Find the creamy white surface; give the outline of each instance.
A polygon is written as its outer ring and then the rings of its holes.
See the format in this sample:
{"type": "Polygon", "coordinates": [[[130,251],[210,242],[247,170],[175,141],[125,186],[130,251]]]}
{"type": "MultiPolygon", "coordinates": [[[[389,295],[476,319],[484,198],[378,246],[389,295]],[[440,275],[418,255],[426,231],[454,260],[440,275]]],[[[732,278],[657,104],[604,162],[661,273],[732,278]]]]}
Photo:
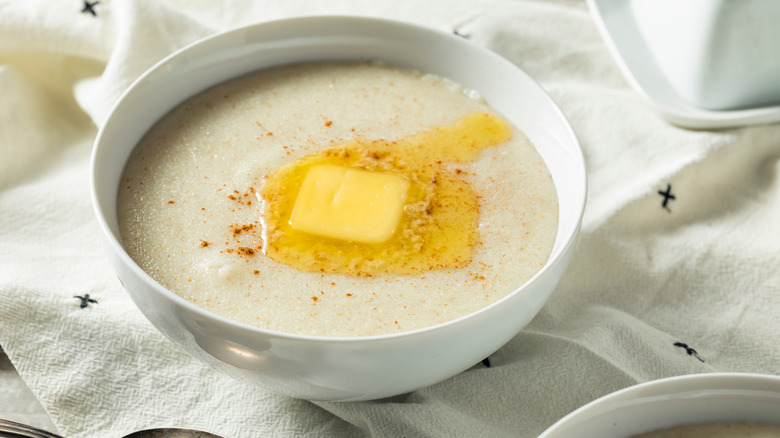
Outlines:
{"type": "MultiPolygon", "coordinates": [[[[260,188],[262,177],[277,167],[316,150],[356,138],[395,139],[437,126],[449,125],[470,111],[493,111],[482,101],[469,96],[461,87],[439,78],[368,64],[310,64],[260,72],[224,83],[195,97],[173,110],[146,134],[128,162],[119,192],[120,229],[127,251],[146,272],[173,292],[215,313],[246,323],[278,331],[333,336],[373,335],[422,328],[465,315],[498,300],[531,278],[544,264],[553,245],[557,224],[557,200],[549,173],[532,145],[516,129],[511,141],[484,151],[475,163],[458,164],[481,198],[480,242],[475,248],[472,262],[465,268],[433,271],[417,276],[381,276],[361,278],[303,272],[277,263],[261,254],[245,259],[223,251],[236,246],[229,226],[258,221],[260,202],[242,205],[226,197],[235,190],[244,193],[249,187],[260,188]],[[202,240],[212,243],[206,248],[199,247],[202,240]]],[[[257,246],[260,242],[245,236],[242,245],[257,246]]]]}
{"type": "Polygon", "coordinates": [[[780,437],[780,425],[776,425],[750,422],[716,422],[701,424],[685,425],[653,431],[635,436],[634,438],[749,438],[776,438],[780,437]]]}

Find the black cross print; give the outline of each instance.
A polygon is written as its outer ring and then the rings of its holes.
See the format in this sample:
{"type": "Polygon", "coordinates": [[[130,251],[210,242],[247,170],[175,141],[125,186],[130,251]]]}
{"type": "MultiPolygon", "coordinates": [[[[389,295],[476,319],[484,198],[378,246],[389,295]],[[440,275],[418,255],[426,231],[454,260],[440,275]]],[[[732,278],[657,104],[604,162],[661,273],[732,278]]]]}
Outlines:
{"type": "Polygon", "coordinates": [[[458,29],[454,29],[453,32],[456,35],[465,39],[469,39],[471,35],[460,33],[458,29]]]}
{"type": "Polygon", "coordinates": [[[87,307],[92,303],[96,304],[99,302],[91,298],[89,294],[85,294],[84,296],[75,296],[72,298],[76,298],[81,300],[80,307],[82,309],[87,307]]]}
{"type": "Polygon", "coordinates": [[[453,34],[454,34],[465,39],[469,39],[472,35],[465,33],[461,33],[460,28],[465,25],[477,18],[476,15],[475,17],[471,17],[454,26],[453,29],[453,34]]]}
{"type": "Polygon", "coordinates": [[[696,350],[690,347],[686,344],[681,342],[676,342],[675,341],[674,346],[679,347],[685,349],[686,353],[690,356],[692,356],[696,357],[699,361],[704,362],[704,361],[698,354],[696,350]]]}
{"type": "Polygon", "coordinates": [[[667,187],[666,191],[658,191],[658,194],[664,197],[663,201],[662,202],[662,207],[668,211],[671,212],[671,211],[668,206],[669,201],[677,199],[676,198],[671,192],[671,185],[667,183],[667,187]]]}
{"type": "Polygon", "coordinates": [[[99,2],[100,1],[89,2],[91,1],[84,0],[84,8],[80,11],[83,13],[89,13],[96,17],[97,16],[96,12],[94,8],[99,2]]]}

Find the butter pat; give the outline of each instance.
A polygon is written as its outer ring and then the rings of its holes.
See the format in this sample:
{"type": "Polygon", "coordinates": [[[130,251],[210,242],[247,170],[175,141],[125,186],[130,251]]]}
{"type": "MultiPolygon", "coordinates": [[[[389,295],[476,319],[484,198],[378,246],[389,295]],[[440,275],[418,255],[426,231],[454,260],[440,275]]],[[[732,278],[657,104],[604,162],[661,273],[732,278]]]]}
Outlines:
{"type": "Polygon", "coordinates": [[[390,172],[376,172],[335,165],[323,164],[313,166],[307,173],[295,203],[290,221],[290,225],[297,230],[338,239],[369,243],[380,243],[390,239],[399,223],[410,182],[403,176],[390,172]]]}

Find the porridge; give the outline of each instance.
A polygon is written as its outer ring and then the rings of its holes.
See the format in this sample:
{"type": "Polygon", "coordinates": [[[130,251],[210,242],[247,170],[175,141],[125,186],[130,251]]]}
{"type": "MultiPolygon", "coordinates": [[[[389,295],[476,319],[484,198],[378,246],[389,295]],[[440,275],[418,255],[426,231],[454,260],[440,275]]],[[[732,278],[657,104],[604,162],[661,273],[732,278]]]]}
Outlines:
{"type": "Polygon", "coordinates": [[[634,438],[748,438],[780,438],[780,425],[774,425],[761,423],[747,422],[717,422],[715,423],[709,423],[678,426],[670,428],[653,431],[635,436],[634,438]]]}
{"type": "Polygon", "coordinates": [[[495,302],[526,282],[544,265],[551,252],[557,229],[557,197],[549,171],[531,143],[475,94],[443,78],[371,63],[308,63],[263,70],[219,84],[180,104],[149,130],[132,153],[122,177],[118,201],[120,231],[127,253],[155,280],[184,299],[221,316],[266,329],[317,336],[366,336],[413,330],[455,319],[495,302]]]}

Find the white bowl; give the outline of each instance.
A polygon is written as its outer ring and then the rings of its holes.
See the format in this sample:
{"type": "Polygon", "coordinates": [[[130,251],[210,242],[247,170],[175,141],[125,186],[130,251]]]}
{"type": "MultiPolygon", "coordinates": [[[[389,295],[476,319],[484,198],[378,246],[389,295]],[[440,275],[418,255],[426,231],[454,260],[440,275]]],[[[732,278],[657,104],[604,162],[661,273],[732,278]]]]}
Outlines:
{"type": "Polygon", "coordinates": [[[269,390],[294,397],[321,400],[365,400],[400,394],[439,382],[478,363],[516,335],[543,306],[567,267],[579,230],[585,202],[586,176],[581,150],[572,129],[555,104],[530,77],[500,56],[451,34],[397,22],[355,17],[309,17],[257,24],[213,36],[174,53],[144,74],[123,94],[99,132],[93,154],[91,183],[95,209],[104,234],[108,255],[120,279],[139,309],[161,332],[193,356],[248,383],[258,383],[269,390]],[[535,277],[505,298],[474,313],[437,326],[393,335],[353,338],[335,338],[294,335],[247,326],[209,313],[168,291],[139,268],[123,249],[117,221],[117,192],[123,167],[138,140],[159,118],[183,100],[215,84],[260,68],[305,61],[379,59],[390,65],[409,68],[446,77],[479,92],[495,108],[526,133],[535,144],[550,169],[559,198],[559,231],[549,261],[535,277]]]}
{"type": "MultiPolygon", "coordinates": [[[[645,99],[650,106],[669,122],[684,127],[694,129],[719,129],[780,122],[780,100],[767,106],[726,110],[710,110],[694,104],[689,100],[684,99],[667,78],[647,43],[647,30],[643,36],[639,28],[637,14],[634,9],[632,0],[586,0],[596,25],[617,65],[627,81],[637,93],[645,99]]],[[[688,2],[678,2],[684,8],[688,2]]],[[[650,18],[640,14],[645,19],[650,18]]],[[[645,29],[649,23],[645,23],[645,29]]]]}
{"type": "Polygon", "coordinates": [[[611,438],[628,438],[634,435],[680,425],[713,422],[740,421],[780,424],[780,376],[742,373],[713,373],[680,376],[647,382],[621,390],[598,399],[576,410],[560,420],[539,436],[539,438],[575,438],[588,437],[611,438]]]}
{"type": "Polygon", "coordinates": [[[702,108],[716,110],[747,108],[780,103],[780,2],[771,0],[630,0],[636,23],[647,45],[667,79],[681,97],[702,108]]]}

